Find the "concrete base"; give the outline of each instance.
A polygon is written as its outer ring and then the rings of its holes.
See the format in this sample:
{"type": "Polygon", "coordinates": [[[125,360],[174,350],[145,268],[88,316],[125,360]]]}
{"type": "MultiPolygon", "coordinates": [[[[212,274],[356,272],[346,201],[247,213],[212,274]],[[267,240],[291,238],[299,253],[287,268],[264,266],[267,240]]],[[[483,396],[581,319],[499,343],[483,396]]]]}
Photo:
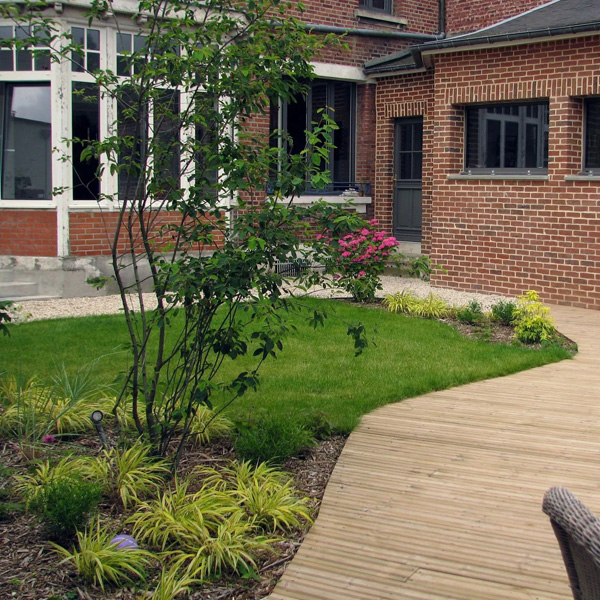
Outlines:
{"type": "Polygon", "coordinates": [[[400,253],[407,257],[412,258],[416,258],[421,256],[421,242],[412,242],[400,241],[396,249],[400,253]]]}
{"type": "MultiPolygon", "coordinates": [[[[40,257],[0,256],[0,299],[51,298],[66,298],[108,295],[118,293],[117,284],[111,279],[100,291],[86,281],[91,278],[104,277],[111,278],[113,271],[109,257],[40,257]]],[[[124,280],[129,284],[133,283],[132,270],[131,265],[126,265],[123,271],[124,280]]],[[[142,263],[139,267],[143,278],[149,274],[148,263],[142,263]]]]}

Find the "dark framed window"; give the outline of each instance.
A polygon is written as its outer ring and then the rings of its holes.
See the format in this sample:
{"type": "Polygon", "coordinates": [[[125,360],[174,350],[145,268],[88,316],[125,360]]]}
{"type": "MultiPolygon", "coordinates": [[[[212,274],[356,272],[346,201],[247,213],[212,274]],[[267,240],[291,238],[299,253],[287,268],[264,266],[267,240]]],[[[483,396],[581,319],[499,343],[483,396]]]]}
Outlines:
{"type": "Polygon", "coordinates": [[[93,156],[82,160],[81,154],[90,144],[100,139],[100,95],[99,90],[93,83],[72,82],[72,133],[73,137],[72,154],[73,200],[98,200],[100,193],[100,180],[98,176],[99,161],[97,157],[93,156]]]}
{"type": "Polygon", "coordinates": [[[300,154],[306,146],[306,131],[311,131],[314,123],[319,123],[323,110],[335,121],[337,128],[333,133],[333,147],[329,152],[328,163],[323,165],[323,169],[330,169],[332,182],[327,190],[312,190],[307,188],[307,192],[328,192],[335,193],[347,189],[354,180],[356,113],[356,85],[350,82],[327,80],[315,80],[310,83],[307,93],[298,95],[292,100],[280,106],[273,104],[271,111],[271,132],[279,129],[286,132],[285,143],[290,154],[300,154]]]}
{"type": "Polygon", "coordinates": [[[0,122],[0,138],[2,142],[1,162],[0,166],[1,176],[1,198],[9,200],[47,200],[52,198],[51,98],[50,85],[45,83],[0,83],[0,108],[2,112],[0,122]]]}
{"type": "Polygon", "coordinates": [[[472,107],[466,109],[466,153],[465,168],[469,170],[496,170],[520,172],[535,170],[546,170],[548,166],[548,136],[549,118],[548,103],[538,103],[516,104],[515,103],[472,107]]]}
{"type": "Polygon", "coordinates": [[[369,10],[391,14],[392,12],[392,0],[360,0],[359,4],[361,8],[369,10]]]}
{"type": "Polygon", "coordinates": [[[584,170],[593,170],[598,169],[600,173],[600,98],[594,98],[585,100],[585,142],[584,165],[583,163],[584,170]]]}

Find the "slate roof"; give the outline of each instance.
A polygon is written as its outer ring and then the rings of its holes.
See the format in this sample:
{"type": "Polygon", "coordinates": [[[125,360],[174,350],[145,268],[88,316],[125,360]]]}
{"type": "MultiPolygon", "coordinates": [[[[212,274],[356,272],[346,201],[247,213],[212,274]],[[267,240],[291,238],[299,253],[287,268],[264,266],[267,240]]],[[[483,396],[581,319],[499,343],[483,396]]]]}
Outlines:
{"type": "MultiPolygon", "coordinates": [[[[472,45],[491,44],[512,41],[522,41],[560,35],[569,35],[600,31],[600,0],[554,0],[548,3],[496,24],[477,31],[415,46],[404,53],[413,57],[412,69],[422,66],[421,57],[422,53],[439,49],[464,47],[472,45]]],[[[407,70],[406,60],[403,65],[395,54],[365,64],[366,72],[372,74],[407,70]]]]}

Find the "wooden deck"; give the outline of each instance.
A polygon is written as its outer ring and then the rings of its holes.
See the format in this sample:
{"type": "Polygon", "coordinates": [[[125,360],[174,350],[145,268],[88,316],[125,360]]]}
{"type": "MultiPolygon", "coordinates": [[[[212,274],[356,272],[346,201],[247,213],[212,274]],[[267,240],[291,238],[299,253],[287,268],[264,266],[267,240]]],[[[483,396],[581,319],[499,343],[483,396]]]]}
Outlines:
{"type": "Polygon", "coordinates": [[[571,597],[562,560],[547,517],[540,511],[544,490],[554,485],[565,485],[594,511],[600,513],[600,312],[554,306],[552,311],[562,332],[578,343],[580,352],[575,359],[505,377],[438,392],[386,406],[368,415],[350,437],[328,484],[319,518],[271,596],[271,600],[310,599],[361,600],[406,599],[503,600],[566,599],[571,597]]]}

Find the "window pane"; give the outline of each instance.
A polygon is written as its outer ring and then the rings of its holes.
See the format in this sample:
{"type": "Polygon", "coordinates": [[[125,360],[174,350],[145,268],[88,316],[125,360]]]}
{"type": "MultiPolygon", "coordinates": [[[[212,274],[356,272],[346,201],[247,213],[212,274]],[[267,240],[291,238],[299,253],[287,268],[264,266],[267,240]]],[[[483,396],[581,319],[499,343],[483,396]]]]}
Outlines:
{"type": "MultiPolygon", "coordinates": [[[[14,70],[13,53],[12,49],[4,48],[0,50],[0,71],[10,71],[14,70]]],[[[0,39],[10,39],[13,35],[13,26],[0,26],[0,39]]]]}
{"type": "Polygon", "coordinates": [[[87,67],[88,71],[92,72],[98,70],[100,67],[100,54],[93,52],[88,52],[87,57],[87,67]]]}
{"type": "Polygon", "coordinates": [[[483,166],[489,168],[501,167],[501,122],[497,120],[490,120],[492,119],[486,121],[486,148],[484,164],[483,166]]]}
{"type": "Polygon", "coordinates": [[[505,121],[504,159],[504,163],[502,166],[505,168],[516,168],[523,165],[519,163],[519,124],[515,122],[505,121]]]}
{"type": "Polygon", "coordinates": [[[334,92],[333,118],[339,128],[334,131],[334,137],[333,162],[330,166],[332,173],[332,179],[337,182],[347,183],[351,181],[352,139],[353,134],[352,113],[352,91],[353,87],[351,83],[334,82],[333,84],[334,92]]]}
{"type": "Polygon", "coordinates": [[[100,39],[99,30],[91,29],[87,29],[87,50],[97,51],[100,50],[100,39]]]}
{"type": "Polygon", "coordinates": [[[36,71],[49,71],[51,66],[50,55],[49,51],[37,51],[34,60],[34,67],[36,71]]]}
{"type": "Polygon", "coordinates": [[[305,131],[307,127],[307,105],[306,100],[303,95],[297,95],[295,101],[291,101],[287,107],[287,128],[289,152],[292,154],[298,154],[304,149],[306,142],[305,135],[305,131]]]}
{"type": "Polygon", "coordinates": [[[526,127],[525,154],[525,168],[535,168],[538,161],[538,128],[537,124],[527,124],[526,127]]]}
{"type": "Polygon", "coordinates": [[[131,45],[131,34],[117,33],[117,53],[125,53],[123,52],[131,53],[132,48],[131,45]]]}
{"type": "Polygon", "coordinates": [[[51,98],[49,85],[5,84],[5,91],[3,105],[4,116],[3,120],[2,153],[2,198],[7,199],[50,199],[52,190],[51,167],[51,98]]]}
{"type": "Polygon", "coordinates": [[[157,193],[161,197],[168,193],[171,188],[179,186],[180,160],[179,125],[179,92],[174,92],[167,92],[155,103],[154,116],[156,136],[155,145],[160,151],[154,153],[154,167],[160,183],[165,187],[157,193]]]}
{"type": "Polygon", "coordinates": [[[25,49],[17,50],[16,54],[17,56],[17,71],[32,71],[32,56],[30,51],[25,49]]]}
{"type": "Polygon", "coordinates": [[[586,148],[585,157],[585,168],[592,169],[600,168],[600,100],[595,99],[593,100],[588,100],[586,104],[586,127],[585,144],[586,148]]]}
{"type": "Polygon", "coordinates": [[[121,200],[136,198],[136,191],[140,177],[140,164],[144,159],[143,151],[145,145],[140,143],[140,139],[146,139],[147,121],[147,115],[142,115],[139,120],[130,110],[137,103],[137,96],[134,90],[123,90],[117,103],[118,133],[122,143],[119,159],[119,165],[123,167],[118,173],[118,193],[121,200]]]}
{"type": "Polygon", "coordinates": [[[99,95],[98,90],[94,85],[85,83],[73,83],[72,132],[73,137],[82,140],[81,142],[73,143],[72,157],[73,173],[73,200],[95,200],[99,199],[100,183],[97,177],[99,162],[97,158],[81,161],[81,153],[87,145],[85,141],[99,141],[99,95]]]}

